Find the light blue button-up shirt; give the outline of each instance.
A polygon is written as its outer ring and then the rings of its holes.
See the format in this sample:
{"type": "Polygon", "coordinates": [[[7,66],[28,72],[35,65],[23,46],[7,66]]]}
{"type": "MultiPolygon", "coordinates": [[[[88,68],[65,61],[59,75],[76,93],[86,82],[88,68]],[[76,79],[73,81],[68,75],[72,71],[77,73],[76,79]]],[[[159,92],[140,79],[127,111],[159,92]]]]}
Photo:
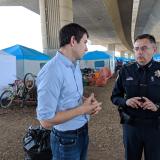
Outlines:
{"type": "MultiPolygon", "coordinates": [[[[78,64],[77,63],[73,64],[68,58],[61,54],[62,53],[57,52],[56,56],[49,61],[41,70],[38,75],[37,80],[38,103],[37,110],[37,118],[40,120],[48,120],[54,118],[56,112],[63,111],[74,108],[78,106],[82,103],[83,90],[82,77],[80,69],[78,64]]],[[[82,126],[86,123],[88,119],[86,115],[80,115],[59,125],[55,125],[54,128],[61,131],[72,130],[74,130],[81,127],[82,126]]]]}

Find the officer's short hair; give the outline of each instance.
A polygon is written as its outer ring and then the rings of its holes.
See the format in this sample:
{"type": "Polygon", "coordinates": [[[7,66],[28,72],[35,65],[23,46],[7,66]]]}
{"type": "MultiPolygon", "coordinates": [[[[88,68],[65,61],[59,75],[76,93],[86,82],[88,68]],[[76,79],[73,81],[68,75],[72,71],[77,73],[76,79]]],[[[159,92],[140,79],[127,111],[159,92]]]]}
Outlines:
{"type": "Polygon", "coordinates": [[[78,24],[74,23],[69,23],[71,24],[68,24],[62,27],[59,33],[59,39],[60,47],[66,46],[65,45],[70,43],[71,37],[74,36],[78,44],[85,33],[86,34],[88,39],[89,35],[86,29],[78,24]]]}
{"type": "Polygon", "coordinates": [[[138,41],[137,40],[146,38],[147,39],[152,43],[156,44],[156,41],[154,36],[149,34],[141,34],[143,35],[139,35],[136,37],[134,42],[138,41]]]}

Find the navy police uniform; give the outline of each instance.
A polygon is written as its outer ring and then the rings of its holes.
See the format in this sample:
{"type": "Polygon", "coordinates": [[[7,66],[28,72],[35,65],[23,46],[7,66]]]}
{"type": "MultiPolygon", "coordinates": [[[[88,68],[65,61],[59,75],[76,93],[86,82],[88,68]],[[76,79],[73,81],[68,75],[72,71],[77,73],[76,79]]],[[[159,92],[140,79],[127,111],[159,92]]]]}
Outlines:
{"type": "Polygon", "coordinates": [[[150,100],[155,104],[156,104],[157,108],[160,106],[160,63],[153,60],[151,60],[148,64],[144,66],[140,66],[136,61],[130,64],[124,65],[120,71],[117,79],[112,93],[111,100],[115,105],[119,106],[120,115],[121,117],[121,121],[123,125],[123,136],[125,151],[125,156],[126,160],[141,160],[142,153],[144,148],[145,160],[160,160],[160,108],[155,112],[149,110],[145,110],[141,108],[133,108],[126,105],[126,100],[133,97],[146,97],[150,100]]]}

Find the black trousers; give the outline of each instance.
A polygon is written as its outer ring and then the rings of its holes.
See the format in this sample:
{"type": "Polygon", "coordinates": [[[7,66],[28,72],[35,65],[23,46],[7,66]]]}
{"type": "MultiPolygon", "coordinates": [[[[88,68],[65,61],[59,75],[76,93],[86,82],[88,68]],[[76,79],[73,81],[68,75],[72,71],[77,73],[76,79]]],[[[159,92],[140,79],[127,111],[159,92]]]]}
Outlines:
{"type": "Polygon", "coordinates": [[[142,125],[144,124],[137,125],[123,124],[123,139],[125,150],[125,160],[141,160],[143,151],[144,153],[145,160],[160,160],[160,129],[157,128],[156,125],[146,125],[148,124],[142,125]]]}

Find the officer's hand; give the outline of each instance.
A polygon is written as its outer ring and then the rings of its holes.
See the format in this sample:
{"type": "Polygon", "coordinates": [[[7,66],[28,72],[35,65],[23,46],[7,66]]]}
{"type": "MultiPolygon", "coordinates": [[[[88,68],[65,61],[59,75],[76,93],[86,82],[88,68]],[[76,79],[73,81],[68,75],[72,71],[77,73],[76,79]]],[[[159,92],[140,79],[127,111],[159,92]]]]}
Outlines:
{"type": "Polygon", "coordinates": [[[133,108],[139,108],[141,104],[141,102],[139,100],[142,98],[140,97],[133,97],[129,99],[128,98],[126,102],[127,106],[129,106],[133,108]]]}
{"type": "Polygon", "coordinates": [[[147,98],[145,97],[143,97],[145,101],[141,106],[144,110],[146,109],[150,110],[154,112],[156,112],[158,109],[154,103],[147,98]]]}

